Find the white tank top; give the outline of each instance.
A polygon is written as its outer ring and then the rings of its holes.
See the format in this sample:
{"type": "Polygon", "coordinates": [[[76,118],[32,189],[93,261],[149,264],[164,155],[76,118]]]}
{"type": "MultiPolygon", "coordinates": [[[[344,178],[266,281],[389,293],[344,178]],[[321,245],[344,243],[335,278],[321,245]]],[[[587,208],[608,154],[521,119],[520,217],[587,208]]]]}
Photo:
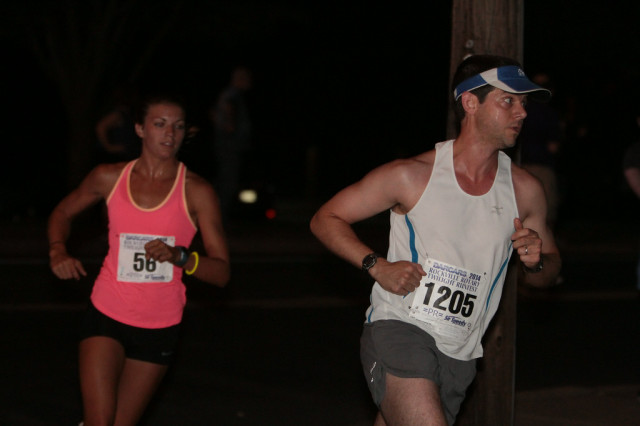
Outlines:
{"type": "Polygon", "coordinates": [[[453,166],[453,140],[436,144],[436,155],[431,177],[419,201],[405,216],[391,212],[389,250],[387,256],[388,261],[407,260],[421,264],[428,274],[422,281],[419,289],[405,297],[386,292],[376,281],[372,289],[371,304],[366,314],[368,322],[387,319],[401,320],[416,325],[433,336],[439,349],[449,357],[465,360],[482,357],[481,339],[498,307],[512,248],[511,236],[514,231],[513,221],[518,215],[511,173],[511,160],[505,153],[499,152],[498,169],[492,188],[485,195],[473,196],[463,191],[458,185],[453,166]]]}

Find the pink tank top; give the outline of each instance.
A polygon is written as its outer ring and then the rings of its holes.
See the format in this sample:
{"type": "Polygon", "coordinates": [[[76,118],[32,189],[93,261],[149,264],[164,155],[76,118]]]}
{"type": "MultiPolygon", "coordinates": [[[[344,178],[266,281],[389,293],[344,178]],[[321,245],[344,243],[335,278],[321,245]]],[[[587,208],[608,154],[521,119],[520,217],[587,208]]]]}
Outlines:
{"type": "Polygon", "coordinates": [[[196,227],[188,212],[185,193],[185,183],[186,167],[180,162],[174,185],[164,201],[154,208],[142,208],[136,205],[130,191],[130,182],[131,172],[137,160],[126,165],[106,201],[108,209],[109,229],[108,234],[109,250],[93,288],[91,300],[95,307],[104,314],[122,323],[143,328],[165,328],[180,323],[186,299],[186,290],[182,280],[183,269],[166,262],[147,261],[144,256],[144,243],[159,238],[172,246],[189,246],[196,232],[196,227]]]}

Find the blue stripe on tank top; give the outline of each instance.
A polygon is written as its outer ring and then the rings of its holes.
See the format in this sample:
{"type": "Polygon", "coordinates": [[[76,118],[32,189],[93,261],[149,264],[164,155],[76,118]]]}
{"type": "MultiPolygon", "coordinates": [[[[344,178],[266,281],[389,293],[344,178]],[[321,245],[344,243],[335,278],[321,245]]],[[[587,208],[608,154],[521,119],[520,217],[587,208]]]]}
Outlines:
{"type": "Polygon", "coordinates": [[[503,263],[502,264],[498,273],[492,284],[486,304],[485,309],[489,309],[488,308],[492,294],[499,279],[502,274],[503,274],[510,257],[510,253],[511,253],[513,242],[510,242],[509,244],[507,256],[503,263]]]}
{"type": "Polygon", "coordinates": [[[414,263],[418,263],[418,253],[415,246],[415,232],[412,224],[408,216],[409,215],[405,215],[405,221],[407,225],[409,233],[409,242],[411,254],[412,259],[410,260],[414,263]]]}
{"type": "MultiPolygon", "coordinates": [[[[408,216],[409,215],[405,215],[405,220],[409,233],[409,242],[411,254],[411,260],[414,264],[418,262],[418,253],[415,244],[415,232],[412,224],[408,216]]],[[[374,308],[372,305],[368,317],[368,322],[371,322],[371,316],[373,312],[374,308]]],[[[407,295],[403,296],[403,300],[404,299],[407,295]]]]}
{"type": "MultiPolygon", "coordinates": [[[[418,262],[418,253],[415,244],[415,231],[411,222],[408,216],[409,215],[405,215],[405,221],[407,225],[409,233],[409,243],[411,254],[411,260],[414,264],[418,262]]],[[[403,299],[409,296],[407,295],[403,296],[403,299]]]]}

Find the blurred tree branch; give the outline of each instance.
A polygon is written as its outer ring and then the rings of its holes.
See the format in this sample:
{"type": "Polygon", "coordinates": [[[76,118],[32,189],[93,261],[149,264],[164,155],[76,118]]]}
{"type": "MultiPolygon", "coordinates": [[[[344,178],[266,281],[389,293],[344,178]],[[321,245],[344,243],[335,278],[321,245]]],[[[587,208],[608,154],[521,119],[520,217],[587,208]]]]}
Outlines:
{"type": "Polygon", "coordinates": [[[12,4],[15,30],[22,33],[34,56],[49,79],[54,82],[66,111],[69,128],[69,139],[66,144],[67,150],[68,186],[75,186],[91,167],[94,147],[94,125],[105,104],[110,102],[111,93],[122,84],[132,85],[139,81],[161,44],[180,21],[183,2],[140,0],[88,0],[82,1],[64,0],[55,2],[41,1],[30,1],[12,4]]]}

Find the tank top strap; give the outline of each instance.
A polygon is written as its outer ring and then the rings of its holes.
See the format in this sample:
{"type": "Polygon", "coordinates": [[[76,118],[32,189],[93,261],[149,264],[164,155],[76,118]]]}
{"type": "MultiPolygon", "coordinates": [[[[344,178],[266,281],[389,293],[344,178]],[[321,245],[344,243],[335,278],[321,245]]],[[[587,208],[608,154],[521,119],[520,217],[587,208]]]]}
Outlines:
{"type": "Polygon", "coordinates": [[[123,187],[126,191],[127,182],[128,182],[131,171],[137,160],[135,159],[126,164],[120,173],[120,174],[109,194],[106,200],[107,205],[112,197],[114,195],[118,188],[123,187]]]}

